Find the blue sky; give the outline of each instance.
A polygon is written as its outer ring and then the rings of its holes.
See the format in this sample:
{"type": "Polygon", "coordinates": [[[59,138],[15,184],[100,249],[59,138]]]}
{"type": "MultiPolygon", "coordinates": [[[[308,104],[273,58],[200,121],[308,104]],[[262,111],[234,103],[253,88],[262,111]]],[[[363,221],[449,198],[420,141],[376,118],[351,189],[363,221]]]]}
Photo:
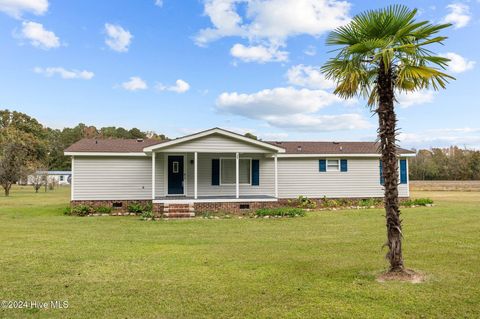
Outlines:
{"type": "MultiPolygon", "coordinates": [[[[249,131],[265,139],[290,140],[374,140],[377,122],[362,100],[342,101],[332,94],[332,83],[324,79],[317,69],[332,55],[324,43],[329,30],[345,23],[358,12],[395,2],[383,1],[269,0],[152,0],[110,1],[0,0],[0,49],[2,53],[0,83],[0,107],[22,111],[35,117],[46,125],[58,128],[75,125],[80,122],[101,126],[137,127],[143,130],[152,130],[173,137],[216,126],[243,133],[249,131]]],[[[437,22],[448,21],[455,25],[443,33],[449,37],[444,46],[434,47],[435,51],[452,59],[449,72],[457,78],[445,91],[436,92],[426,91],[399,97],[398,113],[402,145],[408,147],[447,146],[451,144],[480,148],[480,84],[479,62],[480,1],[434,1],[418,0],[400,2],[410,7],[419,9],[418,18],[437,22]]]]}

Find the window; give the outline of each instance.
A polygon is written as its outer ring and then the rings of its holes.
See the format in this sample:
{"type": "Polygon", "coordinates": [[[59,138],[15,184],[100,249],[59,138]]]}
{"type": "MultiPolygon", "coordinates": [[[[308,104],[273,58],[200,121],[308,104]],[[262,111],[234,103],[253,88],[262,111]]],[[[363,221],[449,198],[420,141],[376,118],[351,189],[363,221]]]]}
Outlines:
{"type": "MultiPolygon", "coordinates": [[[[221,160],[221,165],[220,173],[221,177],[220,178],[221,184],[236,184],[236,175],[235,164],[236,160],[231,158],[225,158],[221,160]]],[[[251,159],[239,159],[239,184],[251,184],[251,159]]]]}
{"type": "Polygon", "coordinates": [[[178,161],[174,161],[172,164],[173,168],[172,169],[173,173],[179,173],[179,163],[178,161]]]}
{"type": "Polygon", "coordinates": [[[339,160],[329,160],[331,159],[327,160],[327,171],[338,171],[339,169],[339,160]]]}
{"type": "Polygon", "coordinates": [[[60,181],[64,181],[64,176],[62,175],[60,175],[60,181]]]}

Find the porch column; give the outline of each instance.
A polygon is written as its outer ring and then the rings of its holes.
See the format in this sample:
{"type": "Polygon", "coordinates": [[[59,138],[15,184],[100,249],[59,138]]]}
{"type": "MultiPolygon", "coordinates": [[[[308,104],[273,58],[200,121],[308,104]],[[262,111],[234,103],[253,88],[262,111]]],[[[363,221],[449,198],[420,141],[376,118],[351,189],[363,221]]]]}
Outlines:
{"type": "Polygon", "coordinates": [[[155,167],[156,161],[156,153],[154,152],[152,152],[152,200],[156,199],[155,198],[155,175],[156,165],[155,167]]]}
{"type": "Polygon", "coordinates": [[[277,155],[275,152],[274,157],[274,189],[275,197],[278,198],[278,166],[277,155]]]}
{"type": "Polygon", "coordinates": [[[238,200],[239,196],[239,154],[237,151],[236,156],[236,167],[235,165],[236,171],[236,197],[238,200]]]}
{"type": "Polygon", "coordinates": [[[198,197],[198,188],[197,184],[198,184],[197,180],[198,172],[197,174],[198,160],[198,153],[196,152],[194,152],[194,199],[197,199],[198,197]]]}

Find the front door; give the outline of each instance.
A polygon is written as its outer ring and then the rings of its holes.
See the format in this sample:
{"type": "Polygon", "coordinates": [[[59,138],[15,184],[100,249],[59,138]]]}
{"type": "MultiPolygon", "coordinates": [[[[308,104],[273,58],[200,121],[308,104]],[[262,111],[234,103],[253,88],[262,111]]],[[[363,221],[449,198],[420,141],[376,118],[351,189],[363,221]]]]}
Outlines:
{"type": "Polygon", "coordinates": [[[184,195],[184,156],[168,156],[168,195],[184,195]]]}

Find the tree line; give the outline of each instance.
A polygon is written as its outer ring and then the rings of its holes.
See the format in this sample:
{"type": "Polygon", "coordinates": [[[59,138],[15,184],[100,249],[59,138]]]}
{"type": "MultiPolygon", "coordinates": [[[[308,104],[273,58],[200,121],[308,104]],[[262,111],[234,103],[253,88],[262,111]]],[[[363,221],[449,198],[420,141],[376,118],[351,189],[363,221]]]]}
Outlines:
{"type": "Polygon", "coordinates": [[[411,180],[480,180],[480,151],[464,149],[455,146],[447,148],[435,148],[428,150],[426,149],[418,150],[416,156],[409,160],[409,174],[411,180]]]}
{"type": "Polygon", "coordinates": [[[6,196],[8,196],[12,185],[28,175],[40,170],[71,170],[71,159],[63,154],[64,149],[83,138],[100,138],[104,139],[113,138],[151,138],[161,140],[168,139],[165,135],[149,131],[145,132],[137,128],[128,129],[113,126],[98,128],[81,123],[71,128],[55,129],[44,126],[34,118],[24,113],[5,109],[0,111],[0,183],[4,190],[6,196]]]}

